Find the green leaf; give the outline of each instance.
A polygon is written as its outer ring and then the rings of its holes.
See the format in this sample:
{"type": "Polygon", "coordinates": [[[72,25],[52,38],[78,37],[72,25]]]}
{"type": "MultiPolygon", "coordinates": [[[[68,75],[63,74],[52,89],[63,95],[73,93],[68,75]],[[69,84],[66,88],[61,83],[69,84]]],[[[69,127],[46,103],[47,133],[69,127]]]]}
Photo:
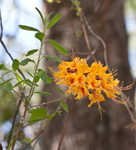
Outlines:
{"type": "Polygon", "coordinates": [[[4,64],[0,64],[0,70],[6,70],[7,72],[8,68],[6,68],[4,64]]]}
{"type": "MultiPolygon", "coordinates": [[[[20,75],[16,72],[15,73],[16,78],[20,83],[20,84],[24,85],[24,82],[23,84],[22,79],[20,75]]],[[[18,83],[18,85],[19,85],[19,84],[18,83]]]]}
{"type": "Polygon", "coordinates": [[[38,82],[40,78],[39,75],[35,75],[34,80],[35,84],[36,83],[38,82]]]}
{"type": "Polygon", "coordinates": [[[67,104],[63,101],[61,101],[60,104],[64,111],[68,113],[69,111],[67,104]]]}
{"type": "Polygon", "coordinates": [[[31,142],[31,139],[27,137],[27,138],[24,139],[24,142],[29,143],[31,142]]]}
{"type": "Polygon", "coordinates": [[[49,43],[55,48],[56,48],[57,51],[65,56],[68,56],[68,51],[63,47],[55,41],[53,40],[48,40],[49,43]]]}
{"type": "Polygon", "coordinates": [[[19,67],[19,61],[16,59],[14,59],[12,65],[13,70],[16,71],[19,67]]]}
{"type": "Polygon", "coordinates": [[[43,92],[37,91],[35,92],[34,93],[42,95],[48,96],[52,95],[48,92],[45,92],[41,91],[43,92]]]}
{"type": "Polygon", "coordinates": [[[27,58],[23,60],[20,62],[20,65],[24,66],[28,64],[29,62],[33,62],[34,64],[34,60],[30,59],[31,58],[27,58]]]}
{"type": "Polygon", "coordinates": [[[8,150],[10,150],[14,142],[14,139],[12,138],[10,143],[7,149],[8,150]]]}
{"type": "Polygon", "coordinates": [[[28,56],[32,55],[38,51],[38,49],[35,49],[28,51],[26,55],[24,56],[28,56]]]}
{"type": "Polygon", "coordinates": [[[57,110],[56,112],[60,117],[62,113],[62,111],[61,110],[57,110]]]}
{"type": "Polygon", "coordinates": [[[27,79],[23,81],[25,82],[24,83],[31,87],[32,87],[33,84],[31,80],[27,79]]]}
{"type": "Polygon", "coordinates": [[[52,79],[45,73],[46,72],[41,69],[38,70],[39,77],[43,80],[45,84],[49,84],[52,83],[52,79]]]}
{"type": "Polygon", "coordinates": [[[19,25],[20,28],[24,30],[31,31],[36,31],[41,32],[39,30],[33,27],[24,25],[19,25]]]}
{"type": "Polygon", "coordinates": [[[47,27],[47,29],[49,29],[55,25],[60,19],[62,17],[61,14],[56,14],[50,21],[47,27]]]}
{"type": "Polygon", "coordinates": [[[0,86],[3,86],[12,80],[13,79],[9,79],[0,83],[0,86]]]}
{"type": "MultiPolygon", "coordinates": [[[[32,87],[33,83],[31,80],[27,79],[25,80],[23,80],[25,84],[26,84],[31,87],[32,87]]],[[[34,84],[35,86],[39,86],[35,83],[34,84]]]]}
{"type": "Polygon", "coordinates": [[[53,56],[45,56],[46,59],[49,59],[56,62],[61,63],[62,60],[60,58],[53,56]]]}
{"type": "Polygon", "coordinates": [[[43,32],[39,32],[35,34],[35,37],[42,42],[42,41],[44,37],[44,33],[43,32]]]}
{"type": "Polygon", "coordinates": [[[31,113],[30,119],[28,121],[29,124],[32,124],[37,122],[48,118],[47,112],[45,108],[38,108],[30,110],[30,115],[31,113]]]}
{"type": "Polygon", "coordinates": [[[26,96],[25,99],[25,105],[28,106],[30,102],[30,99],[27,99],[30,97],[26,96]]]}
{"type": "Polygon", "coordinates": [[[40,10],[36,7],[35,9],[36,9],[40,16],[42,20],[42,22],[45,26],[45,21],[43,16],[40,10]]]}
{"type": "Polygon", "coordinates": [[[5,86],[6,90],[11,91],[13,88],[13,84],[12,86],[11,82],[9,82],[5,84],[5,86]]]}
{"type": "Polygon", "coordinates": [[[20,84],[24,85],[24,80],[18,82],[12,87],[14,88],[20,85],[20,84]]]}
{"type": "Polygon", "coordinates": [[[53,113],[49,115],[48,114],[48,119],[50,119],[50,120],[54,118],[56,116],[57,112],[53,113]]]}
{"type": "Polygon", "coordinates": [[[9,79],[5,81],[4,80],[1,84],[0,82],[0,87],[4,87],[6,90],[11,91],[13,88],[13,86],[10,81],[13,79],[9,79]]]}
{"type": "Polygon", "coordinates": [[[57,90],[64,95],[65,95],[65,93],[61,88],[57,87],[56,88],[57,90]]]}
{"type": "Polygon", "coordinates": [[[33,75],[28,71],[25,71],[30,75],[33,79],[33,75]]]}

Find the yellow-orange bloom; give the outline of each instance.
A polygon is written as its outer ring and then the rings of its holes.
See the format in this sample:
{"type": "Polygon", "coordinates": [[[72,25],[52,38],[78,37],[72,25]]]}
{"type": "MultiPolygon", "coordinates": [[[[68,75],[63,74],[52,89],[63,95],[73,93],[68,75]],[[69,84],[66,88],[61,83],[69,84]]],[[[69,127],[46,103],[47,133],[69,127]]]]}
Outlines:
{"type": "Polygon", "coordinates": [[[104,94],[110,99],[118,97],[116,96],[121,94],[119,92],[117,89],[118,83],[119,85],[119,81],[118,79],[114,79],[113,74],[107,72],[108,70],[107,66],[103,66],[100,62],[95,62],[89,67],[87,63],[86,59],[84,59],[76,57],[71,62],[65,61],[58,65],[59,71],[54,73],[56,84],[63,84],[67,86],[68,87],[67,94],[71,94],[75,96],[75,99],[79,99],[79,100],[85,96],[88,96],[90,103],[88,106],[89,107],[93,105],[91,104],[98,103],[105,101],[104,94]]]}

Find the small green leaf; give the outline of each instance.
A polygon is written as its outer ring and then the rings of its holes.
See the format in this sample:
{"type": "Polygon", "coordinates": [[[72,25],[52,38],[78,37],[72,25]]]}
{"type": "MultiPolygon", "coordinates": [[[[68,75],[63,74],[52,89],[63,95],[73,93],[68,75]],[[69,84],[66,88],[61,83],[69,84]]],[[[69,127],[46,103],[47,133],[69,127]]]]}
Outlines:
{"type": "Polygon", "coordinates": [[[23,81],[25,82],[24,83],[31,87],[32,87],[33,84],[31,80],[27,79],[23,81]]]}
{"type": "Polygon", "coordinates": [[[24,142],[29,143],[31,142],[31,139],[30,138],[26,138],[25,137],[24,142]]]}
{"type": "Polygon", "coordinates": [[[38,49],[35,49],[28,51],[26,55],[24,56],[28,56],[32,55],[38,51],[38,49]]]}
{"type": "Polygon", "coordinates": [[[56,50],[65,56],[68,56],[68,51],[63,47],[55,41],[53,40],[48,40],[49,43],[55,48],[56,48],[56,50]]]}
{"type": "Polygon", "coordinates": [[[12,138],[10,143],[7,149],[8,150],[10,150],[12,146],[14,143],[14,139],[12,138]]]}
{"type": "Polygon", "coordinates": [[[0,64],[0,70],[8,70],[8,68],[6,68],[4,64],[0,64]]]}
{"type": "Polygon", "coordinates": [[[45,92],[41,91],[43,92],[37,91],[35,92],[34,93],[42,95],[48,96],[52,95],[48,92],[45,92]]]}
{"type": "Polygon", "coordinates": [[[24,85],[24,80],[18,82],[12,87],[14,88],[20,85],[20,84],[24,85]]]}
{"type": "Polygon", "coordinates": [[[31,58],[27,58],[23,60],[20,62],[20,65],[24,66],[28,64],[29,62],[33,62],[34,64],[34,60],[30,59],[31,58]]]}
{"type": "Polygon", "coordinates": [[[29,100],[27,95],[25,98],[25,105],[27,105],[28,106],[30,102],[30,98],[29,100]]]}
{"type": "Polygon", "coordinates": [[[56,88],[57,90],[64,95],[65,95],[65,93],[61,88],[57,87],[56,88]]]}
{"type": "Polygon", "coordinates": [[[24,30],[31,31],[36,31],[41,32],[39,30],[33,27],[24,25],[19,25],[20,28],[24,30]]]}
{"type": "Polygon", "coordinates": [[[68,113],[69,111],[67,104],[63,101],[61,101],[60,104],[64,111],[68,113]]]}
{"type": "Polygon", "coordinates": [[[13,86],[11,82],[9,82],[13,79],[9,79],[0,83],[0,87],[4,87],[6,90],[11,91],[13,88],[13,86]]]}
{"type": "Polygon", "coordinates": [[[7,71],[6,71],[0,76],[3,77],[9,74],[10,73],[11,73],[13,72],[9,70],[7,71]]]}
{"type": "Polygon", "coordinates": [[[33,79],[33,75],[28,71],[25,71],[30,75],[33,79]]]}
{"type": "Polygon", "coordinates": [[[62,113],[62,111],[61,110],[57,110],[56,112],[60,117],[62,113]]]}
{"type": "Polygon", "coordinates": [[[12,86],[11,82],[9,82],[5,84],[5,86],[6,90],[11,91],[13,88],[13,84],[12,86]]]}
{"type": "MultiPolygon", "coordinates": [[[[31,80],[27,79],[25,80],[23,80],[25,84],[31,87],[32,87],[33,83],[31,80]]],[[[34,85],[34,86],[38,86],[35,82],[34,85]]]]}
{"type": "Polygon", "coordinates": [[[49,59],[56,62],[61,63],[62,60],[60,58],[53,56],[45,56],[46,59],[49,59]]]}
{"type": "Polygon", "coordinates": [[[47,29],[49,29],[55,25],[60,19],[62,17],[61,14],[56,14],[50,21],[47,27],[47,29]]]}
{"type": "Polygon", "coordinates": [[[45,84],[49,84],[52,83],[52,79],[46,74],[44,70],[40,69],[39,68],[38,73],[40,77],[44,82],[45,84]]]}
{"type": "Polygon", "coordinates": [[[35,9],[36,9],[40,16],[42,20],[42,22],[45,26],[45,21],[43,16],[40,10],[36,7],[35,9]]]}
{"type": "Polygon", "coordinates": [[[30,119],[28,121],[29,124],[32,124],[37,122],[48,118],[47,112],[45,108],[38,108],[30,110],[30,115],[31,113],[30,119]]]}
{"type": "MultiPolygon", "coordinates": [[[[15,73],[16,78],[19,82],[19,84],[15,85],[18,86],[20,84],[24,85],[24,82],[23,84],[22,79],[20,75],[16,72],[15,73]]],[[[14,87],[15,87],[16,86],[14,86],[14,87]]]]}
{"type": "Polygon", "coordinates": [[[13,70],[16,71],[19,67],[19,61],[16,59],[14,59],[12,65],[13,70]]]}
{"type": "Polygon", "coordinates": [[[35,34],[35,37],[42,42],[42,41],[44,37],[44,33],[43,32],[39,32],[35,34]]]}
{"type": "Polygon", "coordinates": [[[48,114],[48,119],[50,119],[50,120],[54,118],[56,116],[57,112],[53,113],[49,115],[48,114]]]}
{"type": "Polygon", "coordinates": [[[3,86],[12,80],[13,79],[9,79],[0,83],[0,86],[3,86]]]}
{"type": "Polygon", "coordinates": [[[34,80],[35,84],[36,83],[38,82],[40,78],[39,75],[35,75],[34,80]]]}
{"type": "Polygon", "coordinates": [[[22,79],[20,75],[16,72],[15,71],[15,75],[18,81],[22,81],[22,79]]]}

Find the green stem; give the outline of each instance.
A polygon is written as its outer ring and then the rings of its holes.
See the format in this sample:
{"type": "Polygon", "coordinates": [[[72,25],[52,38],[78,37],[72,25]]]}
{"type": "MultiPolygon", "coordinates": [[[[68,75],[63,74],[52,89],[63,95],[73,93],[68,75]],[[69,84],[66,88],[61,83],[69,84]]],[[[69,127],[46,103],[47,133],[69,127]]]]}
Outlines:
{"type": "Polygon", "coordinates": [[[11,150],[14,150],[15,145],[17,140],[18,139],[22,129],[26,116],[30,103],[32,97],[34,92],[35,86],[35,82],[34,84],[35,80],[34,81],[36,74],[37,73],[40,62],[41,54],[42,54],[42,50],[45,40],[44,42],[45,36],[45,29],[44,31],[44,36],[41,42],[40,48],[39,51],[38,59],[36,65],[35,63],[34,75],[32,83],[32,87],[30,89],[28,97],[28,103],[29,104],[25,105],[25,109],[24,112],[23,117],[19,125],[15,138],[13,143],[12,148],[11,150]]]}

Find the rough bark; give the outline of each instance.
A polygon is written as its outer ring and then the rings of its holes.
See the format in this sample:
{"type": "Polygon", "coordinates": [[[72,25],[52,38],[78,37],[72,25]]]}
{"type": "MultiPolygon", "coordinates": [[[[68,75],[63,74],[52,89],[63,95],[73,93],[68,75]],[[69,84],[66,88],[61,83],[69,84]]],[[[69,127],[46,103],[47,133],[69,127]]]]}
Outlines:
{"type": "MultiPolygon", "coordinates": [[[[131,130],[126,128],[127,124],[131,123],[128,113],[123,105],[118,104],[114,103],[109,100],[102,105],[105,111],[101,121],[99,117],[99,113],[96,106],[94,106],[91,108],[87,108],[87,100],[82,100],[80,104],[76,104],[69,99],[69,106],[72,110],[72,114],[67,124],[67,128],[62,147],[62,150],[134,150],[135,148],[134,134],[131,130]]],[[[89,23],[97,34],[103,38],[107,46],[108,60],[109,63],[112,68],[116,68],[118,71],[118,78],[126,84],[132,82],[132,77],[130,73],[128,59],[128,37],[126,31],[124,17],[124,0],[81,0],[81,6],[86,17],[89,23]]],[[[56,13],[59,12],[64,16],[61,20],[51,31],[48,37],[54,39],[66,47],[70,51],[73,49],[79,52],[85,53],[88,52],[85,42],[84,37],[82,32],[81,36],[75,37],[76,33],[80,33],[82,29],[79,19],[75,14],[69,2],[65,1],[61,4],[48,4],[45,0],[45,6],[48,12],[52,12],[56,13]]],[[[41,146],[43,150],[57,150],[58,143],[60,139],[63,128],[63,123],[66,117],[65,113],[60,117],[58,116],[52,121],[50,126],[45,134],[41,139],[41,146]]],[[[104,64],[103,56],[103,52],[104,53],[102,44],[91,34],[89,34],[89,37],[91,48],[97,50],[96,53],[97,60],[101,60],[104,64]]],[[[44,88],[47,90],[48,89],[53,92],[53,96],[48,99],[51,100],[60,96],[54,89],[52,85],[44,88]]],[[[60,55],[47,44],[46,53],[48,55],[55,55],[59,56],[60,55]]],[[[133,101],[134,90],[132,89],[126,93],[133,101]]],[[[53,66],[56,70],[56,64],[49,62],[47,63],[53,66]]],[[[58,106],[53,105],[51,109],[52,110],[58,106]]],[[[83,57],[87,57],[87,55],[83,55],[77,54],[83,57]]],[[[62,58],[66,60],[71,58],[64,57],[62,58]]]]}

